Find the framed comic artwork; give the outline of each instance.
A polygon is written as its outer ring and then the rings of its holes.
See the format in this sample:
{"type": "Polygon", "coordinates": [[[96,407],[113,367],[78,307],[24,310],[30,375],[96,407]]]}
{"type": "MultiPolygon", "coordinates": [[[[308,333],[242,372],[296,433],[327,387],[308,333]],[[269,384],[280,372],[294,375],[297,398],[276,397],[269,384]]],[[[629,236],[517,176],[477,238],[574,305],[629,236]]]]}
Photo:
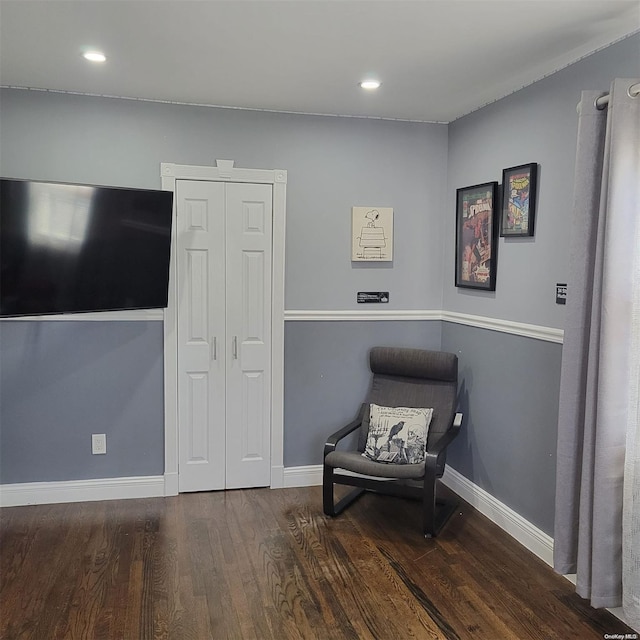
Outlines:
{"type": "Polygon", "coordinates": [[[457,189],[456,212],[455,286],[490,291],[495,291],[497,260],[497,208],[498,182],[490,182],[457,189]]]}
{"type": "Polygon", "coordinates": [[[534,228],[536,204],[537,176],[537,164],[533,163],[513,167],[503,170],[502,179],[502,207],[500,231],[500,237],[526,237],[534,235],[534,228]]]}

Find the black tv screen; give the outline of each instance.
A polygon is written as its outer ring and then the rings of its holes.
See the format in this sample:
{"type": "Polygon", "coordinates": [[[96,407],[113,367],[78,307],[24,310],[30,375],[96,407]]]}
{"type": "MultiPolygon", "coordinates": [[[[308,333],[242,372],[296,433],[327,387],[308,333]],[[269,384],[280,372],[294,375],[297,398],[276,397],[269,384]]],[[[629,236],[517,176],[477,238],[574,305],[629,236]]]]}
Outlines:
{"type": "Polygon", "coordinates": [[[109,187],[7,179],[0,179],[0,313],[1,317],[119,310],[163,308],[167,306],[173,194],[167,191],[109,187]]]}

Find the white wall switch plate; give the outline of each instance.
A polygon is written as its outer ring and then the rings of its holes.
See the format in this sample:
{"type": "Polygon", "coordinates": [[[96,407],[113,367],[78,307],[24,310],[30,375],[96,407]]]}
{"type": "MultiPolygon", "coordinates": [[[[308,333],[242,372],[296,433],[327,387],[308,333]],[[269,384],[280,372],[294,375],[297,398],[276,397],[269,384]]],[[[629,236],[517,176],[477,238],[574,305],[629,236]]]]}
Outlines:
{"type": "Polygon", "coordinates": [[[92,454],[106,454],[106,434],[92,434],[92,454]]]}

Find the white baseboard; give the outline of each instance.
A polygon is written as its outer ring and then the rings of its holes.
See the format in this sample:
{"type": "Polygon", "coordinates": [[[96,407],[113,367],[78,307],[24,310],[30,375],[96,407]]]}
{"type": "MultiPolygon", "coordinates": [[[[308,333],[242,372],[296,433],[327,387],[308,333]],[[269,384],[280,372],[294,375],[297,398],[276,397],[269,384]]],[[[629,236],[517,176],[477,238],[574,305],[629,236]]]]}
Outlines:
{"type": "Polygon", "coordinates": [[[323,465],[310,465],[308,466],[288,467],[284,469],[284,482],[283,486],[286,488],[317,486],[322,484],[322,479],[323,465]]]}
{"type": "MultiPolygon", "coordinates": [[[[508,507],[453,469],[447,466],[441,482],[448,487],[536,555],[552,567],[553,561],[553,539],[508,507]]],[[[322,484],[322,465],[290,467],[284,469],[284,487],[293,487],[316,486],[322,484]]]]}
{"type": "Polygon", "coordinates": [[[31,505],[137,498],[160,497],[165,495],[165,476],[128,477],[51,482],[20,483],[0,485],[0,507],[20,506],[31,505]]]}
{"type": "Polygon", "coordinates": [[[549,565],[553,567],[553,539],[510,508],[502,503],[490,494],[447,465],[442,480],[443,484],[453,491],[506,532],[517,540],[526,548],[540,558],[549,565]]]}

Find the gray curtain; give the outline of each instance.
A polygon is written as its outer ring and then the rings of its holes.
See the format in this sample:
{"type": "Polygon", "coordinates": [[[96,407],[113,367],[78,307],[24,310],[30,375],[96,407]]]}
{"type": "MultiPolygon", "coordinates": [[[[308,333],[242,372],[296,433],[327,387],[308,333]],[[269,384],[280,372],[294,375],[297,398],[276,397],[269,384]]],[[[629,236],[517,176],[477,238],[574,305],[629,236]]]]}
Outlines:
{"type": "Polygon", "coordinates": [[[632,626],[640,627],[640,453],[638,416],[640,372],[640,100],[630,89],[638,80],[616,79],[611,87],[609,106],[599,110],[594,102],[604,92],[583,92],[580,107],[568,289],[560,393],[554,545],[554,568],[561,574],[576,574],[578,595],[589,599],[594,607],[617,607],[624,604],[625,617],[632,626]]]}

